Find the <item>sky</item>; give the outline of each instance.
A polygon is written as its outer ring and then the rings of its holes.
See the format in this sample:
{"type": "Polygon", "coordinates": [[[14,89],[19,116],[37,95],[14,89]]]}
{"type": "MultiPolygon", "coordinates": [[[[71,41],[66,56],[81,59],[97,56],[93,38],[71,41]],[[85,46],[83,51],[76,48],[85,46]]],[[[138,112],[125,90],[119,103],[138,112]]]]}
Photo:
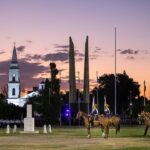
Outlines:
{"type": "MultiPolygon", "coordinates": [[[[90,70],[90,85],[93,85],[96,80],[96,71],[100,76],[106,73],[114,73],[115,63],[114,65],[115,56],[114,58],[115,50],[115,37],[114,30],[116,26],[117,32],[117,73],[121,73],[125,70],[127,74],[141,85],[141,95],[143,92],[143,82],[145,79],[147,88],[146,95],[150,99],[150,82],[149,78],[150,72],[149,68],[150,60],[150,1],[148,0],[0,0],[0,11],[1,9],[0,18],[0,87],[7,85],[8,79],[8,70],[12,54],[14,43],[16,43],[18,60],[21,72],[21,85],[22,89],[28,89],[38,85],[38,83],[46,78],[50,78],[49,71],[49,63],[54,61],[61,72],[62,83],[61,86],[63,88],[68,86],[68,76],[69,72],[68,53],[69,36],[71,36],[75,45],[76,75],[79,71],[80,80],[83,81],[83,75],[84,53],[85,41],[87,34],[89,37],[89,50],[90,58],[89,56],[90,70]]],[[[82,82],[80,82],[80,87],[82,87],[82,82]]]]}

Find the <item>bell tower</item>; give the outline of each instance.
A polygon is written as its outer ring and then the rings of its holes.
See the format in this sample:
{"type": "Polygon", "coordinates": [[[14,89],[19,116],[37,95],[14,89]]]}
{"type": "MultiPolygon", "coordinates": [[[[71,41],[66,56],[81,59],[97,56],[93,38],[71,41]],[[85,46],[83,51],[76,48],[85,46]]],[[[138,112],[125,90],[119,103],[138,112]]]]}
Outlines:
{"type": "Polygon", "coordinates": [[[14,42],[13,55],[12,53],[12,58],[9,68],[9,72],[8,87],[8,99],[9,99],[8,103],[13,103],[13,99],[15,101],[16,98],[17,100],[20,96],[20,71],[17,59],[17,56],[15,44],[14,42]]]}

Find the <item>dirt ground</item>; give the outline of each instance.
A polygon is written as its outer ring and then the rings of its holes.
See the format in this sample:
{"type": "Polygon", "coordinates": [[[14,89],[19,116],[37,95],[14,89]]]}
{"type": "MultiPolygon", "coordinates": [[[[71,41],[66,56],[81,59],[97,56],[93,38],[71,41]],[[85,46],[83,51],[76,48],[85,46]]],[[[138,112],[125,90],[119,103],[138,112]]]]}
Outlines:
{"type": "Polygon", "coordinates": [[[102,150],[115,149],[115,150],[119,149],[123,149],[127,148],[130,149],[139,148],[138,150],[141,148],[142,149],[150,149],[150,139],[148,138],[140,137],[142,138],[133,138],[119,137],[115,138],[103,139],[102,137],[98,138],[93,138],[89,139],[86,137],[67,136],[57,135],[58,136],[50,135],[42,135],[44,134],[39,135],[21,134],[20,135],[2,136],[0,138],[0,150],[51,150],[55,149],[64,150],[98,150],[98,149],[102,150]]]}

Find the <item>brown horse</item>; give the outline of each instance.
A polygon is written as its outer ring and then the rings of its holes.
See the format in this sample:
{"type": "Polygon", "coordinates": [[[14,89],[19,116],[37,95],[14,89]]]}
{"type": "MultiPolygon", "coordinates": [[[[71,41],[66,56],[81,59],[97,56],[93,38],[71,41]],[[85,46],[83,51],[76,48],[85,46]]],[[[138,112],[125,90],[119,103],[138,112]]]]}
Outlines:
{"type": "Polygon", "coordinates": [[[138,117],[140,120],[144,120],[144,124],[146,125],[144,135],[146,135],[149,127],[150,127],[150,113],[148,112],[146,112],[142,111],[141,114],[138,115],[138,117]]]}
{"type": "Polygon", "coordinates": [[[82,118],[84,122],[84,126],[86,127],[88,134],[88,138],[91,138],[90,125],[89,118],[87,114],[81,111],[79,111],[76,116],[76,119],[78,119],[82,118]]]}
{"type": "Polygon", "coordinates": [[[120,121],[121,123],[120,118],[119,116],[105,117],[103,116],[105,115],[99,115],[97,121],[94,121],[94,116],[92,115],[90,115],[89,120],[94,126],[99,125],[100,125],[101,128],[103,133],[105,136],[106,137],[108,137],[109,132],[109,128],[111,125],[115,127],[116,131],[116,136],[117,134],[117,132],[120,131],[120,121]]]}
{"type": "Polygon", "coordinates": [[[116,116],[109,117],[109,124],[115,127],[116,131],[116,136],[117,134],[117,132],[120,131],[120,126],[121,120],[119,116],[118,115],[114,115],[116,116]]]}
{"type": "Polygon", "coordinates": [[[93,121],[93,117],[94,119],[93,115],[89,115],[89,116],[85,113],[81,111],[79,111],[76,116],[76,119],[82,118],[84,122],[84,125],[87,129],[88,134],[88,138],[92,137],[91,136],[91,131],[90,133],[91,125],[94,127],[99,127],[97,126],[101,127],[102,132],[104,136],[104,138],[107,138],[108,137],[109,129],[108,123],[108,119],[103,117],[104,116],[99,116],[98,120],[97,121],[93,121]]]}
{"type": "Polygon", "coordinates": [[[108,138],[109,130],[109,123],[110,123],[108,118],[105,118],[103,115],[99,115],[96,121],[95,122],[94,117],[91,113],[89,117],[89,122],[91,123],[93,127],[97,127],[97,126],[101,127],[102,132],[103,134],[101,135],[105,138],[108,138]]]}

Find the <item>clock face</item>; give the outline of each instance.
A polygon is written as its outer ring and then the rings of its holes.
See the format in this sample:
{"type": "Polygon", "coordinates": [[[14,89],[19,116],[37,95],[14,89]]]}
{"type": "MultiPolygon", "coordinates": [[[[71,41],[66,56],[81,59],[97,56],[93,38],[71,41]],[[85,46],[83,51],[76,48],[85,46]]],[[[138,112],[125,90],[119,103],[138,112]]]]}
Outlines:
{"type": "Polygon", "coordinates": [[[15,77],[15,74],[13,74],[13,77],[15,77]]]}

